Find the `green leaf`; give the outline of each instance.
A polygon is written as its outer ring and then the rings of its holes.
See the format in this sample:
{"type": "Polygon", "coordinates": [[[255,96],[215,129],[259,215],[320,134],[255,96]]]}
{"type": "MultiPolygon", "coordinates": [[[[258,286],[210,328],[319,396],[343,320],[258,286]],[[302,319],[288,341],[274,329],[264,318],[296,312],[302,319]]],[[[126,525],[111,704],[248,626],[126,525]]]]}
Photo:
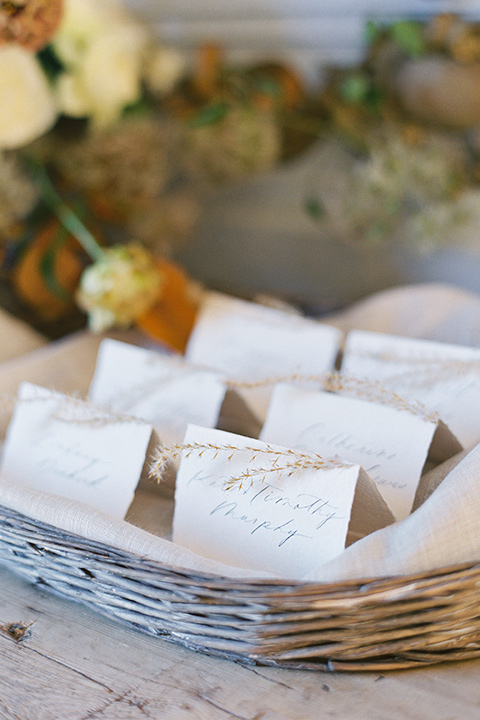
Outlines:
{"type": "Polygon", "coordinates": [[[368,229],[366,234],[367,242],[373,245],[379,244],[384,241],[388,234],[389,230],[388,225],[379,220],[372,223],[368,229]]]}
{"type": "Polygon", "coordinates": [[[390,28],[390,32],[392,39],[405,53],[414,58],[420,57],[421,55],[425,54],[426,48],[425,42],[422,31],[422,25],[414,21],[399,21],[392,24],[390,28]]]}
{"type": "Polygon", "coordinates": [[[33,156],[24,158],[29,166],[34,180],[40,192],[42,199],[51,210],[66,230],[76,238],[79,243],[94,262],[104,257],[104,251],[95,238],[86,227],[80,219],[63,201],[57,192],[42,162],[33,156]]]}
{"type": "Polygon", "coordinates": [[[130,118],[131,117],[144,116],[152,111],[152,104],[146,96],[141,96],[138,100],[131,104],[126,106],[123,110],[122,117],[130,118]]]}
{"type": "Polygon", "coordinates": [[[193,128],[197,128],[221,122],[226,116],[229,110],[229,105],[224,100],[204,106],[189,120],[189,126],[193,128]]]}
{"type": "Polygon", "coordinates": [[[374,21],[370,20],[365,24],[364,33],[365,42],[369,46],[373,45],[382,35],[382,26],[378,23],[374,21]]]}
{"type": "Polygon", "coordinates": [[[51,80],[53,80],[65,70],[65,66],[58,57],[52,45],[48,45],[37,53],[37,57],[41,64],[47,76],[51,80]]]}
{"type": "Polygon", "coordinates": [[[254,79],[254,85],[257,90],[271,96],[274,99],[279,99],[281,96],[281,86],[278,80],[263,73],[254,79]]]}
{"type": "Polygon", "coordinates": [[[68,237],[68,233],[66,229],[60,226],[53,241],[45,251],[41,259],[39,268],[46,285],[52,294],[61,300],[67,301],[71,299],[70,294],[62,287],[57,278],[55,270],[55,264],[58,253],[64,245],[68,237]]]}
{"type": "Polygon", "coordinates": [[[340,86],[341,97],[347,102],[352,103],[361,103],[366,100],[370,90],[370,83],[368,78],[364,75],[360,73],[354,73],[345,77],[340,86]]]}
{"type": "Polygon", "coordinates": [[[326,213],[325,208],[323,204],[318,197],[311,197],[306,199],[304,206],[307,213],[311,218],[318,222],[324,217],[326,213]]]}

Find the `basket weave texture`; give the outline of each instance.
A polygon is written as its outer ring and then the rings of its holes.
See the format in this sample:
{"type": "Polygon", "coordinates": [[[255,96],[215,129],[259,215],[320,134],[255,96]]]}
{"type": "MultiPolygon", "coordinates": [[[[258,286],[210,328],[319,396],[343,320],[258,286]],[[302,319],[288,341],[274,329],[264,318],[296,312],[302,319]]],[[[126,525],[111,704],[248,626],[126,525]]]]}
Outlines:
{"type": "Polygon", "coordinates": [[[28,581],[39,584],[61,596],[79,601],[138,630],[178,643],[194,650],[243,662],[301,669],[339,671],[381,671],[419,666],[480,656],[480,563],[459,565],[422,574],[326,584],[254,580],[248,581],[195,573],[179,568],[171,567],[65,532],[0,505],[0,562],[28,581]]]}

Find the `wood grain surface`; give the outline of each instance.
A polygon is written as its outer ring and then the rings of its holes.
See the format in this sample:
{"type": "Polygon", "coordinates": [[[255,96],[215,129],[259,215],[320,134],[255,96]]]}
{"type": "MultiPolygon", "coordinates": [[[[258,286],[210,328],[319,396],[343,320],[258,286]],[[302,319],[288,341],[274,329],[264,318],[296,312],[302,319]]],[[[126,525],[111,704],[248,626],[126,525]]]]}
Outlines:
{"type": "Polygon", "coordinates": [[[338,718],[344,720],[454,720],[480,717],[480,661],[447,664],[416,670],[379,674],[332,674],[243,666],[224,660],[213,659],[125,628],[88,610],[78,603],[59,599],[1,569],[0,574],[0,720],[112,720],[156,718],[202,720],[260,720],[318,718],[338,718]]]}

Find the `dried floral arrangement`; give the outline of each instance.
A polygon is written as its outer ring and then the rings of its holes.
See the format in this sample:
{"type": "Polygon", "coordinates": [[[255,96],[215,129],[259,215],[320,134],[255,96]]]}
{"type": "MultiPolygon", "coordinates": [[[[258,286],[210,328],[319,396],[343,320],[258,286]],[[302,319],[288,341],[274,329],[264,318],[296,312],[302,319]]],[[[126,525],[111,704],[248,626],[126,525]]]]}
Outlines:
{"type": "Polygon", "coordinates": [[[318,167],[318,181],[306,199],[306,212],[340,239],[370,245],[408,234],[420,248],[447,241],[454,227],[479,215],[477,196],[471,192],[480,178],[480,93],[480,25],[443,14],[426,23],[402,21],[385,28],[369,22],[366,58],[357,68],[329,70],[324,86],[307,92],[294,69],[277,62],[238,67],[228,65],[220,48],[212,45],[199,48],[194,63],[156,37],[117,0],[0,0],[0,304],[53,337],[87,321],[93,330],[136,325],[181,351],[194,321],[199,287],[170,259],[171,253],[191,236],[207,189],[270,169],[305,150],[313,140],[334,141],[353,163],[333,199],[330,166],[318,167]]]}
{"type": "Polygon", "coordinates": [[[342,70],[335,68],[330,69],[320,101],[323,118],[322,136],[349,152],[350,160],[342,180],[340,197],[332,198],[327,173],[319,173],[319,181],[308,199],[308,210],[320,222],[330,223],[332,233],[354,243],[372,247],[386,241],[408,242],[423,252],[455,240],[463,224],[480,222],[480,206],[477,186],[480,179],[480,23],[465,20],[454,14],[440,14],[425,22],[402,20],[385,27],[371,21],[366,24],[366,54],[357,67],[342,70]]]}
{"type": "Polygon", "coordinates": [[[182,348],[194,318],[197,300],[196,285],[169,258],[169,252],[189,237],[201,207],[202,193],[213,184],[229,182],[272,167],[287,153],[290,142],[286,119],[296,112],[306,96],[299,80],[292,70],[276,63],[238,68],[228,67],[219,48],[211,46],[200,47],[192,68],[177,49],[164,45],[117,0],[0,0],[0,250],[2,262],[2,305],[15,300],[14,310],[45,331],[61,332],[63,318],[78,317],[80,323],[87,312],[90,327],[99,330],[136,324],[176,348],[182,348]]]}

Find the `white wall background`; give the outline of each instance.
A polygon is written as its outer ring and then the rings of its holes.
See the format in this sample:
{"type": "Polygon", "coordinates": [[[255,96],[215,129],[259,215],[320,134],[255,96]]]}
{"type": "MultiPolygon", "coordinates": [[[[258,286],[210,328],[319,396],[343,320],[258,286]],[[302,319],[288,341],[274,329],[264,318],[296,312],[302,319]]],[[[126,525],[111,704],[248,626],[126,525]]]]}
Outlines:
{"type": "Polygon", "coordinates": [[[203,41],[213,40],[224,45],[231,59],[241,61],[248,59],[284,58],[293,63],[304,75],[306,79],[314,82],[320,67],[326,63],[353,63],[361,57],[363,44],[363,30],[366,19],[391,20],[401,15],[422,18],[441,11],[456,12],[468,17],[480,17],[480,0],[127,0],[128,5],[153,25],[160,36],[187,51],[191,51],[203,41]]]}

